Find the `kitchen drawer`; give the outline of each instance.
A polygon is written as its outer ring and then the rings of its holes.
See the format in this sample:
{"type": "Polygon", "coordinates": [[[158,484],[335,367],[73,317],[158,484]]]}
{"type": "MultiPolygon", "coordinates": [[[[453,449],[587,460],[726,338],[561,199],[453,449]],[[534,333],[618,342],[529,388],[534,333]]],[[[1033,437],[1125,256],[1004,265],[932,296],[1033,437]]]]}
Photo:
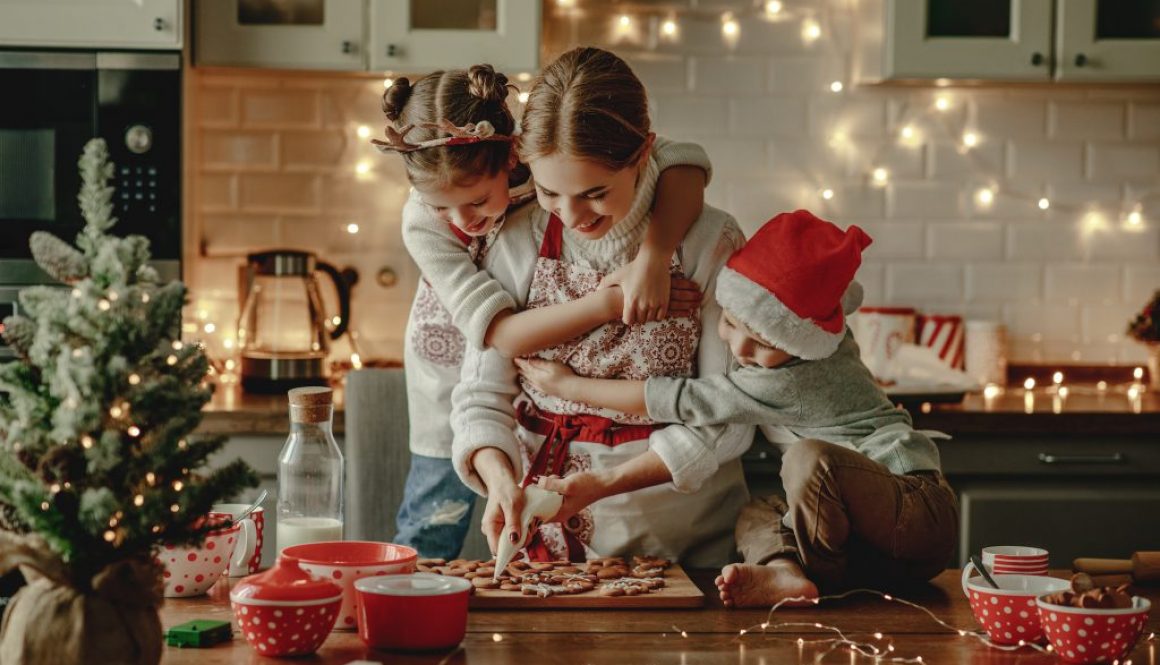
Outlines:
{"type": "Polygon", "coordinates": [[[939,443],[943,471],[948,477],[971,476],[1025,476],[1048,477],[1080,476],[1085,477],[1160,476],[1160,442],[1139,437],[1113,436],[1099,438],[1085,437],[1076,439],[1054,437],[986,438],[960,437],[939,443]]]}

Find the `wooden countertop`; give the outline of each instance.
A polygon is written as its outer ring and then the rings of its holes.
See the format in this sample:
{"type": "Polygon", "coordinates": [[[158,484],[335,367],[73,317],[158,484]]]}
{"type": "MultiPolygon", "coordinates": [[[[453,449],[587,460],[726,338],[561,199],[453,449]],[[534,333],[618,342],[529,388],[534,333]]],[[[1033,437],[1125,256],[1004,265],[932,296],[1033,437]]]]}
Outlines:
{"type": "MultiPolygon", "coordinates": [[[[931,664],[1058,665],[1057,658],[1025,648],[1014,651],[999,651],[945,629],[919,610],[869,596],[826,602],[814,609],[781,609],[771,617],[774,622],[804,622],[810,625],[761,634],[760,623],[771,620],[767,610],[729,610],[720,605],[711,581],[717,571],[694,571],[693,577],[709,599],[704,609],[680,610],[473,610],[469,616],[468,633],[460,649],[449,653],[401,654],[369,650],[353,632],[333,633],[310,663],[344,665],[355,660],[396,664],[590,663],[594,664],[657,663],[671,664],[736,662],[741,665],[888,662],[855,655],[845,648],[825,654],[829,646],[809,642],[834,636],[809,624],[817,622],[842,629],[851,639],[894,646],[893,658],[916,658],[931,664]],[[873,635],[876,631],[885,635],[879,642],[873,635]],[[807,642],[799,648],[798,637],[807,642]]],[[[926,607],[942,620],[962,630],[978,629],[960,586],[960,570],[945,571],[933,583],[900,596],[926,607]]],[[[167,665],[225,665],[276,662],[257,656],[240,635],[231,642],[206,649],[165,648],[161,662],[167,665]]],[[[228,603],[228,580],[215,586],[207,597],[167,600],[161,614],[164,628],[196,618],[228,620],[233,618],[228,603]]],[[[1131,657],[1138,665],[1155,665],[1157,641],[1148,637],[1160,627],[1160,612],[1152,611],[1148,627],[1131,657]]],[[[1160,589],[1155,587],[1136,590],[1156,603],[1160,598],[1160,589]]]]}
{"type": "MultiPolygon", "coordinates": [[[[1034,390],[1030,402],[1022,387],[1008,388],[990,398],[978,393],[968,394],[962,402],[949,404],[915,402],[908,404],[917,427],[942,431],[956,435],[968,434],[1105,435],[1160,435],[1160,394],[1141,390],[1134,399],[1129,397],[1126,384],[1118,384],[1101,391],[1091,384],[1077,384],[1068,387],[1067,396],[1060,398],[1051,388],[1034,390]]],[[[237,384],[219,388],[210,404],[206,407],[199,432],[210,434],[243,435],[280,435],[288,432],[288,408],[285,395],[256,395],[244,393],[237,384]]],[[[334,427],[336,435],[344,432],[343,394],[340,386],[335,392],[336,404],[334,427]]]]}

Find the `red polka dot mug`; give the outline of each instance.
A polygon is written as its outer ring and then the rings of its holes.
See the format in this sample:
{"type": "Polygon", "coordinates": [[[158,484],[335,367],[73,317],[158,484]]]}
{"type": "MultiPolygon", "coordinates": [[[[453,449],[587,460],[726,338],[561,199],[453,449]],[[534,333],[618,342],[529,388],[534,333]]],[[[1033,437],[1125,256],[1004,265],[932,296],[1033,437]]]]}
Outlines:
{"type": "MultiPolygon", "coordinates": [[[[239,532],[239,525],[233,524],[229,527],[210,532],[200,546],[186,547],[166,546],[159,552],[158,559],[164,568],[164,596],[169,597],[190,597],[206,593],[224,573],[234,551],[239,532]]],[[[209,519],[228,522],[230,515],[222,513],[209,513],[209,519]]]]}

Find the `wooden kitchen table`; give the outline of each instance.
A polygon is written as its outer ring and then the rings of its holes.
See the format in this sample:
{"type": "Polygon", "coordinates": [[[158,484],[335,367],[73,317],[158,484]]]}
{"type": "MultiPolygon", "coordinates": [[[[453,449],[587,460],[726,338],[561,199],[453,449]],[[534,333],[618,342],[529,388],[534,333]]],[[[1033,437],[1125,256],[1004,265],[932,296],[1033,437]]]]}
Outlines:
{"type": "MultiPolygon", "coordinates": [[[[833,635],[815,627],[786,629],[781,634],[761,633],[760,624],[768,619],[768,610],[730,610],[721,606],[711,582],[717,571],[694,571],[692,577],[708,596],[705,608],[686,610],[472,610],[467,636],[460,648],[449,653],[405,654],[374,651],[365,647],[355,633],[333,633],[314,657],[289,660],[262,658],[237,634],[232,642],[207,649],[165,648],[162,662],[167,665],[268,664],[290,662],[344,665],[358,659],[386,665],[405,664],[460,665],[585,663],[590,664],[661,664],[728,663],[760,665],[781,665],[803,663],[889,663],[889,657],[878,661],[841,649],[820,655],[830,647],[808,643],[833,635]],[[799,636],[807,642],[799,648],[799,636]]],[[[893,658],[921,658],[923,663],[957,665],[1048,665],[1062,662],[1026,648],[1011,653],[997,650],[942,628],[921,611],[879,598],[860,596],[840,601],[828,601],[813,609],[781,609],[772,617],[774,622],[818,622],[838,627],[854,640],[894,645],[893,658]]],[[[968,604],[961,591],[958,569],[942,574],[931,584],[900,596],[923,605],[952,626],[973,630],[977,627],[968,604]]],[[[161,616],[165,628],[196,618],[231,620],[227,582],[219,582],[206,597],[167,600],[161,616]]],[[[1157,665],[1158,639],[1148,640],[1149,635],[1160,630],[1160,614],[1154,609],[1143,637],[1130,658],[1135,665],[1157,665]]],[[[1137,589],[1156,604],[1160,599],[1160,588],[1137,589]]]]}

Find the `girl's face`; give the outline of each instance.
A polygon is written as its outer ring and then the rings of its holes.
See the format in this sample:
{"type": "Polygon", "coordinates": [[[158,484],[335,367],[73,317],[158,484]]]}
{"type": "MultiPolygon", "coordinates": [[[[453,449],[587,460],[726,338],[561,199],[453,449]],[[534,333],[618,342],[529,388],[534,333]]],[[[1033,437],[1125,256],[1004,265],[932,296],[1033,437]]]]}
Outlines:
{"type": "Polygon", "coordinates": [[[767,343],[756,335],[743,323],[726,310],[723,310],[719,321],[718,332],[720,338],[728,344],[733,355],[742,366],[758,366],[769,369],[783,364],[794,358],[790,354],[767,343]]]}
{"type": "Polygon", "coordinates": [[[639,173],[650,155],[652,136],[642,148],[642,156],[630,166],[617,170],[611,170],[602,164],[582,158],[556,153],[532,160],[528,164],[535,182],[538,201],[542,208],[560,218],[564,225],[590,240],[598,240],[628,215],[634,201],[639,173]]]}
{"type": "Polygon", "coordinates": [[[440,187],[415,187],[424,205],[438,218],[457,227],[469,236],[484,236],[494,228],[496,222],[505,212],[509,202],[508,171],[503,169],[493,175],[480,177],[462,184],[456,184],[440,187]]]}

